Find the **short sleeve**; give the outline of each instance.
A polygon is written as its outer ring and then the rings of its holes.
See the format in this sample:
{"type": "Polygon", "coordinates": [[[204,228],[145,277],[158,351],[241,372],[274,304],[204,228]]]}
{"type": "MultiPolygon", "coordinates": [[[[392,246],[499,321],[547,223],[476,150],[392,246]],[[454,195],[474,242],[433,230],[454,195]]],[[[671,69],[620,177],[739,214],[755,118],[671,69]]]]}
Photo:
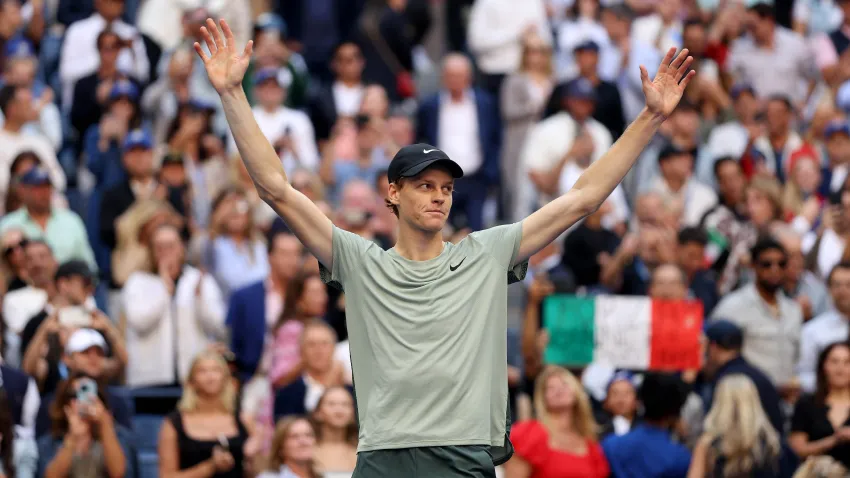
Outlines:
{"type": "Polygon", "coordinates": [[[811,429],[811,425],[813,422],[813,410],[815,406],[814,400],[811,396],[807,396],[800,399],[795,405],[791,421],[790,432],[800,432],[810,434],[811,429]]]}
{"type": "Polygon", "coordinates": [[[332,287],[343,290],[348,277],[358,269],[364,255],[369,248],[378,246],[373,242],[365,239],[357,235],[333,226],[332,241],[332,270],[327,269],[325,265],[320,263],[320,272],[322,280],[332,287]]]}
{"type": "Polygon", "coordinates": [[[514,447],[515,453],[521,458],[527,462],[534,468],[539,468],[544,464],[548,448],[548,434],[542,424],[533,420],[517,422],[512,428],[510,439],[514,447]]]}
{"type": "Polygon", "coordinates": [[[508,284],[522,281],[525,277],[529,263],[525,261],[519,264],[515,264],[518,255],[522,237],[522,222],[498,226],[470,234],[470,238],[482,244],[488,252],[508,274],[508,284]]]}

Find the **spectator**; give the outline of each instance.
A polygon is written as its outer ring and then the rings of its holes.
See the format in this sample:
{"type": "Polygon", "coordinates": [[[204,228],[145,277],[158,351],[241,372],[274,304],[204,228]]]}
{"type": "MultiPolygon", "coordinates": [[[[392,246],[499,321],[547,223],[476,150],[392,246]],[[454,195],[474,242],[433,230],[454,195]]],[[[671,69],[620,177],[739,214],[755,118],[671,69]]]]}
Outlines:
{"type": "Polygon", "coordinates": [[[551,366],[543,370],[535,382],[535,410],[537,419],[518,423],[511,429],[511,439],[516,451],[514,457],[506,463],[506,476],[510,478],[543,477],[606,477],[610,472],[601,448],[596,440],[596,430],[588,398],[577,379],[565,369],[551,366]]]}
{"type": "Polygon", "coordinates": [[[660,176],[655,178],[649,187],[660,194],[665,202],[676,202],[682,208],[681,223],[686,226],[696,226],[704,215],[718,200],[713,190],[693,179],[693,171],[695,158],[693,152],[681,149],[671,144],[660,151],[658,158],[660,176]]]}
{"type": "Polygon", "coordinates": [[[288,415],[301,415],[311,412],[315,409],[319,399],[327,388],[334,386],[342,385],[343,379],[342,369],[334,360],[333,355],[336,342],[336,336],[332,328],[319,319],[315,319],[304,326],[299,346],[303,365],[303,373],[297,376],[294,381],[276,391],[274,401],[274,419],[288,415]]]}
{"type": "Polygon", "coordinates": [[[698,178],[705,182],[709,182],[712,169],[717,162],[726,157],[739,158],[752,146],[755,141],[763,136],[763,120],[758,103],[758,99],[753,88],[747,84],[735,84],[730,89],[729,94],[732,100],[732,106],[734,113],[734,118],[711,129],[705,144],[709,159],[698,166],[698,178]]]}
{"type": "MultiPolygon", "coordinates": [[[[23,187],[20,180],[24,174],[36,167],[41,165],[41,160],[33,151],[25,151],[18,154],[13,160],[9,169],[10,187],[6,196],[5,209],[5,213],[11,213],[23,207],[23,187]]],[[[64,195],[59,191],[54,190],[52,201],[53,205],[58,208],[67,208],[68,205],[64,195]]]]}
{"type": "Polygon", "coordinates": [[[565,18],[556,22],[553,26],[559,52],[557,77],[570,79],[580,76],[577,54],[579,50],[578,46],[585,43],[594,43],[598,46],[608,41],[607,32],[600,22],[600,11],[602,6],[598,0],[587,0],[580,2],[575,2],[570,5],[564,5],[563,10],[565,18]]]}
{"type": "Polygon", "coordinates": [[[250,214],[250,206],[243,191],[234,189],[222,191],[214,203],[210,231],[210,241],[208,245],[206,264],[213,276],[217,281],[226,298],[236,290],[253,283],[267,276],[269,269],[269,265],[263,242],[250,214]]]}
{"type": "Polygon", "coordinates": [[[850,347],[847,343],[837,342],[825,348],[818,357],[816,390],[814,396],[805,396],[796,404],[791,423],[791,431],[788,442],[798,456],[804,459],[810,456],[828,455],[840,462],[846,467],[850,467],[850,427],[850,421],[847,417],[850,410],[850,347]]]}
{"type": "Polygon", "coordinates": [[[484,228],[483,211],[489,187],[498,185],[499,175],[499,152],[501,145],[501,127],[496,104],[490,94],[472,88],[472,63],[462,54],[449,54],[443,60],[442,92],[423,100],[417,115],[418,138],[426,144],[442,149],[452,158],[457,158],[465,176],[454,183],[452,214],[463,213],[466,220],[464,224],[474,231],[484,228]]]}
{"type": "Polygon", "coordinates": [[[319,172],[325,183],[331,190],[331,200],[335,203],[339,203],[342,192],[348,183],[356,179],[374,184],[379,173],[388,167],[389,161],[385,149],[381,147],[381,139],[377,124],[381,119],[359,114],[355,119],[357,131],[357,157],[350,161],[345,158],[328,156],[335,153],[335,148],[328,147],[319,172]]]}
{"type": "MultiPolygon", "coordinates": [[[[101,339],[107,339],[111,352],[102,372],[104,382],[118,379],[122,376],[127,363],[127,354],[123,337],[113,325],[105,314],[94,307],[92,295],[94,291],[94,276],[86,264],[80,261],[69,261],[61,265],[56,271],[55,280],[56,293],[44,310],[33,316],[26,325],[21,335],[21,343],[24,354],[22,368],[36,379],[43,394],[52,392],[60,380],[67,377],[67,366],[61,361],[64,353],[70,354],[75,351],[63,350],[75,329],[82,327],[91,327],[101,334],[101,339]]],[[[100,352],[106,353],[107,349],[105,340],[100,352]]],[[[90,374],[94,374],[94,370],[86,370],[90,374]]]]}
{"type": "MultiPolygon", "coordinates": [[[[124,397],[117,388],[108,386],[110,373],[115,377],[116,361],[120,364],[119,373],[123,373],[126,360],[122,362],[110,356],[110,349],[106,337],[109,337],[109,342],[117,343],[116,335],[104,330],[101,319],[95,319],[98,329],[81,328],[69,333],[62,350],[58,352],[60,363],[50,365],[58,369],[60,380],[44,394],[35,423],[35,436],[41,437],[50,431],[50,411],[56,398],[56,390],[63,380],[70,376],[84,375],[93,379],[103,391],[110,406],[110,412],[116,423],[128,429],[132,428],[132,413],[124,397]]],[[[58,322],[54,325],[45,325],[41,329],[58,327],[58,322]]],[[[118,344],[122,349],[124,345],[118,344]]],[[[34,338],[33,343],[38,343],[34,338]]]]}
{"type": "Polygon", "coordinates": [[[683,270],[675,264],[668,263],[660,265],[653,270],[649,284],[648,291],[649,298],[664,300],[681,301],[687,299],[688,293],[687,284],[683,270]]]}
{"type": "Polygon", "coordinates": [[[619,436],[625,434],[639,423],[637,393],[637,378],[627,371],[616,372],[608,384],[604,401],[602,406],[607,415],[601,427],[600,435],[601,439],[612,434],[619,436]]]}
{"type": "Polygon", "coordinates": [[[747,223],[745,197],[747,183],[741,167],[736,160],[731,157],[723,157],[716,160],[713,167],[718,191],[718,202],[704,214],[700,221],[699,227],[705,230],[710,239],[710,243],[706,248],[706,258],[715,272],[718,276],[718,286],[722,292],[728,292],[732,285],[724,286],[722,280],[727,267],[734,271],[737,266],[729,261],[736,258],[730,253],[739,249],[741,244],[748,244],[754,242],[756,231],[747,223]]]}
{"type": "Polygon", "coordinates": [[[694,297],[702,302],[704,315],[710,315],[712,310],[720,299],[715,278],[713,272],[706,269],[705,264],[706,249],[708,245],[708,235],[701,229],[687,226],[678,232],[678,264],[686,274],[689,291],[694,297]]]}
{"type": "Polygon", "coordinates": [[[474,2],[469,15],[468,36],[467,40],[469,49],[475,56],[482,74],[481,86],[493,95],[498,95],[504,78],[509,74],[518,70],[521,63],[521,52],[523,37],[536,32],[547,46],[553,43],[543,0],[534,0],[521,5],[508,0],[480,0],[474,2]]]}
{"type": "Polygon", "coordinates": [[[611,201],[606,201],[598,210],[588,216],[569,233],[564,243],[563,264],[568,267],[575,277],[577,286],[593,287],[599,284],[603,266],[616,252],[621,240],[617,234],[603,227],[604,219],[610,212],[612,208],[611,201]]]}
{"type": "Polygon", "coordinates": [[[807,322],[814,317],[824,314],[831,308],[830,296],[822,280],[812,272],[805,269],[805,258],[802,251],[802,239],[796,232],[787,230],[776,234],[780,242],[788,255],[788,262],[783,289],[787,296],[797,301],[800,305],[803,312],[803,321],[807,322]]]}
{"type": "Polygon", "coordinates": [[[771,238],[763,238],[758,241],[751,251],[751,259],[756,275],[755,282],[745,286],[725,296],[714,310],[712,317],[728,319],[740,327],[744,336],[743,356],[754,365],[764,371],[777,387],[784,398],[790,398],[799,392],[799,382],[793,370],[799,353],[799,340],[802,323],[802,311],[799,305],[787,297],[781,289],[788,258],[786,252],[778,242],[771,238]]]}
{"type": "Polygon", "coordinates": [[[705,330],[707,342],[707,355],[705,369],[711,378],[705,385],[704,402],[706,411],[711,409],[717,385],[723,378],[732,375],[745,375],[754,384],[758,392],[761,403],[761,407],[767,415],[775,430],[779,433],[784,432],[784,420],[781,401],[775,386],[763,372],[749,363],[741,354],[744,343],[743,333],[739,327],[730,321],[720,319],[712,321],[705,330]]]}
{"type": "Polygon", "coordinates": [[[221,292],[212,277],[185,263],[185,251],[178,229],[170,225],[160,225],[150,236],[150,255],[155,265],[149,270],[137,271],[130,276],[122,291],[123,308],[127,322],[126,337],[128,353],[127,384],[132,387],[155,385],[171,385],[183,380],[189,375],[192,358],[208,347],[214,339],[223,339],[225,334],[224,321],[225,312],[221,292]]]}
{"type": "MultiPolygon", "coordinates": [[[[251,215],[257,226],[262,232],[267,233],[271,230],[271,226],[278,217],[273,208],[262,200],[259,195],[240,155],[237,154],[230,157],[230,163],[232,174],[232,185],[245,191],[249,205],[251,209],[251,215]]],[[[175,166],[180,165],[180,176],[174,176],[180,178],[181,185],[179,186],[185,193],[189,193],[185,168],[181,157],[178,162],[173,154],[168,157],[176,160],[170,163],[175,166]]]]}
{"type": "Polygon", "coordinates": [[[164,141],[169,126],[177,114],[179,105],[189,102],[195,92],[190,81],[194,70],[193,53],[189,48],[182,48],[174,51],[170,56],[167,71],[155,82],[146,88],[140,104],[147,116],[153,118],[152,128],[157,145],[164,141]]]}
{"type": "Polygon", "coordinates": [[[3,298],[2,321],[5,329],[3,339],[5,350],[3,356],[6,362],[16,368],[21,366],[24,351],[21,347],[21,335],[29,320],[44,309],[50,298],[54,297],[57,293],[54,280],[57,267],[57,263],[48,244],[40,240],[29,241],[24,249],[27,272],[31,285],[8,293],[3,298]]]}
{"type": "Polygon", "coordinates": [[[848,169],[850,166],[850,124],[843,120],[832,120],[826,126],[823,133],[824,143],[824,150],[825,156],[823,159],[823,164],[830,164],[832,173],[829,186],[830,194],[840,190],[848,175],[848,169]]]}
{"type": "Polygon", "coordinates": [[[39,476],[50,478],[87,476],[134,477],[134,469],[131,465],[133,455],[130,432],[115,424],[105,394],[90,377],[77,373],[61,383],[57,390],[57,398],[50,409],[51,423],[51,433],[39,439],[39,476]]]}
{"type": "Polygon", "coordinates": [[[389,236],[379,234],[375,227],[376,221],[371,220],[379,206],[377,196],[373,186],[362,180],[352,179],[342,191],[340,204],[335,218],[337,226],[342,229],[355,234],[378,245],[386,251],[393,246],[391,239],[395,234],[389,236]]]}
{"type": "Polygon", "coordinates": [[[24,251],[28,242],[24,235],[20,230],[14,229],[9,229],[0,239],[0,244],[2,244],[4,269],[4,276],[6,283],[5,291],[10,292],[21,289],[26,288],[28,277],[26,273],[25,255],[24,251]]]}
{"type": "Polygon", "coordinates": [[[236,412],[236,392],[225,361],[217,352],[206,351],[194,357],[187,373],[182,396],[176,410],[167,417],[160,430],[158,446],[159,462],[159,474],[165,478],[179,476],[181,472],[217,478],[242,478],[250,469],[250,462],[257,450],[256,440],[251,440],[250,431],[236,412]]]}
{"type": "Polygon", "coordinates": [[[339,118],[353,118],[359,111],[365,89],[362,79],[365,63],[359,46],[353,42],[344,41],[337,46],[331,61],[331,69],[334,75],[334,82],[328,87],[319,87],[312,96],[309,107],[311,121],[315,128],[316,138],[320,143],[327,140],[331,137],[331,133],[339,118]]]}
{"type": "Polygon", "coordinates": [[[500,94],[500,110],[504,127],[504,141],[501,162],[502,195],[503,207],[512,222],[521,220],[525,217],[514,217],[518,207],[516,193],[521,178],[520,163],[520,154],[530,130],[541,118],[554,84],[551,47],[539,35],[525,35],[523,39],[523,50],[519,70],[506,78],[500,94]]]}
{"type": "MultiPolygon", "coordinates": [[[[626,125],[623,118],[623,109],[619,92],[616,85],[602,79],[599,75],[599,45],[591,39],[575,46],[573,52],[578,68],[578,77],[585,78],[595,87],[597,102],[594,112],[594,118],[606,127],[614,139],[619,138],[625,129],[626,125]]],[[[595,0],[584,0],[584,3],[590,3],[595,0]]]]}
{"type": "Polygon", "coordinates": [[[632,34],[635,38],[643,43],[653,45],[657,50],[664,52],[673,47],[680,48],[682,44],[683,23],[680,17],[682,10],[682,2],[678,0],[664,0],[655,4],[652,12],[635,20],[632,30],[632,34]]]}
{"type": "Polygon", "coordinates": [[[350,477],[355,468],[357,457],[358,429],[356,421],[353,396],[345,387],[331,387],[326,390],[320,399],[313,414],[313,419],[316,424],[316,448],[314,456],[314,461],[317,469],[321,470],[326,476],[337,478],[350,477]]]}
{"type": "Polygon", "coordinates": [[[13,228],[20,229],[31,239],[43,238],[50,246],[57,260],[61,262],[76,259],[85,261],[91,268],[96,269],[94,254],[88,240],[84,223],[77,214],[67,209],[57,208],[52,205],[53,187],[49,174],[43,167],[36,167],[24,174],[21,179],[24,207],[5,216],[0,222],[0,232],[13,228]]]}
{"type": "Polygon", "coordinates": [[[128,45],[128,50],[120,53],[117,62],[118,68],[141,82],[146,83],[149,78],[149,61],[144,41],[135,26],[126,23],[119,18],[124,11],[124,0],[95,0],[95,11],[91,16],[68,25],[63,40],[59,70],[64,95],[61,103],[64,111],[70,111],[76,82],[97,70],[99,60],[97,38],[102,31],[108,28],[118,34],[128,45]]]}
{"type": "Polygon", "coordinates": [[[839,337],[844,337],[848,335],[848,317],[850,317],[850,263],[842,262],[835,266],[827,278],[827,282],[830,292],[834,309],[820,314],[802,327],[800,342],[800,361],[797,368],[803,390],[808,393],[816,392],[817,376],[816,362],[822,351],[835,341],[839,337]]]}
{"type": "Polygon", "coordinates": [[[690,465],[691,455],[687,448],[673,441],[670,431],[679,419],[679,414],[684,400],[681,383],[678,379],[670,375],[651,373],[645,376],[639,392],[639,398],[643,406],[643,422],[623,436],[610,436],[601,443],[613,477],[636,476],[656,477],[665,476],[685,476],[690,465]]]}
{"type": "Polygon", "coordinates": [[[37,451],[36,447],[29,447],[22,443],[23,439],[16,437],[14,418],[12,414],[10,401],[5,387],[0,387],[0,437],[4,438],[0,444],[0,477],[35,478],[38,464],[37,451]]]}
{"type": "Polygon", "coordinates": [[[729,375],[719,382],[715,394],[715,401],[706,419],[705,431],[695,449],[688,476],[731,476],[772,477],[779,476],[781,446],[777,431],[772,427],[759,401],[759,396],[755,386],[746,375],[729,375]]]}
{"type": "Polygon", "coordinates": [[[614,293],[629,295],[645,295],[649,290],[654,270],[662,264],[675,262],[676,238],[672,230],[666,227],[641,227],[636,235],[629,235],[624,238],[610,259],[603,264],[600,276],[600,283],[614,293]]]}
{"type": "MultiPolygon", "coordinates": [[[[36,446],[32,439],[36,426],[36,419],[41,401],[37,385],[33,379],[16,368],[9,366],[0,355],[0,395],[5,395],[6,402],[0,411],[7,411],[10,415],[11,424],[22,448],[27,447],[33,448],[36,446]]],[[[0,335],[0,350],[2,350],[4,343],[0,335]]]]}
{"type": "Polygon", "coordinates": [[[754,156],[752,148],[741,160],[745,166],[749,162],[754,170],[762,170],[773,174],[783,184],[791,173],[791,155],[803,145],[801,136],[791,127],[795,111],[792,101],[789,96],[775,95],[767,98],[766,107],[766,128],[765,135],[755,140],[753,144],[753,149],[758,152],[754,156]]]}
{"type": "Polygon", "coordinates": [[[786,220],[792,220],[792,224],[802,233],[808,232],[813,226],[819,215],[821,207],[826,198],[820,194],[823,177],[819,154],[812,146],[804,144],[791,153],[788,163],[788,179],[784,185],[783,196],[783,212],[786,220]]]}
{"type": "Polygon", "coordinates": [[[291,416],[281,419],[276,426],[271,447],[271,456],[265,469],[257,478],[285,478],[293,476],[307,478],[320,478],[325,476],[315,468],[316,452],[316,432],[310,421],[302,416],[291,416]]]}
{"type": "Polygon", "coordinates": [[[771,231],[773,227],[782,223],[781,194],[780,184],[776,179],[768,175],[759,175],[752,178],[747,189],[746,196],[746,207],[748,220],[758,233],[763,235],[771,231]]]}
{"type": "Polygon", "coordinates": [[[26,124],[39,118],[33,104],[32,94],[27,88],[11,85],[0,88],[0,109],[5,117],[0,134],[0,143],[4,144],[3,150],[0,154],[0,204],[5,204],[5,199],[9,189],[11,177],[6,177],[13,159],[20,153],[26,151],[33,151],[50,174],[50,180],[55,188],[60,191],[65,190],[66,180],[65,175],[58,161],[55,151],[46,139],[39,135],[28,134],[23,130],[26,124]]]}

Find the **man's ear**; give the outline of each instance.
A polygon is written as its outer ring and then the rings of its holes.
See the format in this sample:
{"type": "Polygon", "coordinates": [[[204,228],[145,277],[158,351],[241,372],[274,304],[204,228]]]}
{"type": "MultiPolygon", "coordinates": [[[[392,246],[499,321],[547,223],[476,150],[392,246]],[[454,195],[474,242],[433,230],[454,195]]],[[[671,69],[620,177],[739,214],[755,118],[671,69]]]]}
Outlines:
{"type": "Polygon", "coordinates": [[[400,201],[399,196],[399,192],[401,188],[401,183],[390,183],[389,185],[387,197],[391,204],[398,206],[400,201]]]}

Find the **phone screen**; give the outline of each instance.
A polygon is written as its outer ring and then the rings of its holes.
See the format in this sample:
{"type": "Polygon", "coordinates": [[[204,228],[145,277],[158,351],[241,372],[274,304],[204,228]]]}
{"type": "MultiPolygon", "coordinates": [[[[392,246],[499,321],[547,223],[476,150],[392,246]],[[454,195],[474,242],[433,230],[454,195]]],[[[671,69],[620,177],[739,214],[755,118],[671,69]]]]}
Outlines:
{"type": "Polygon", "coordinates": [[[94,403],[95,399],[97,396],[98,390],[97,383],[93,380],[89,378],[84,378],[79,380],[76,392],[76,397],[79,404],[87,407],[94,403]]]}

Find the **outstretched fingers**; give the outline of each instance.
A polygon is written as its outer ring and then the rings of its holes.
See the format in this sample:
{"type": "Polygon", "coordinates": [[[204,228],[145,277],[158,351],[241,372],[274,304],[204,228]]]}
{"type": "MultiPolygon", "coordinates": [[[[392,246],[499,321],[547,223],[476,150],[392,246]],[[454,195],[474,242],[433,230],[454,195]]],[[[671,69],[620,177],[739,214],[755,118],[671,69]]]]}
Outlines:
{"type": "Polygon", "coordinates": [[[253,40],[250,40],[246,45],[246,46],[243,52],[243,58],[249,58],[252,56],[253,48],[253,40]]]}
{"type": "Polygon", "coordinates": [[[689,69],[694,59],[692,56],[688,56],[678,69],[675,76],[675,79],[678,83],[685,76],[689,69]]]}
{"type": "Polygon", "coordinates": [[[195,50],[205,64],[209,61],[209,57],[204,51],[201,45],[197,42],[196,41],[193,45],[195,50]]]}
{"type": "MultiPolygon", "coordinates": [[[[678,71],[681,66],[685,63],[688,57],[688,49],[682,49],[676,57],[670,64],[670,66],[678,71]]],[[[675,50],[674,48],[670,50],[675,50]]]]}
{"type": "Polygon", "coordinates": [[[232,48],[235,44],[235,40],[232,31],[227,23],[224,19],[220,19],[219,23],[222,31],[224,35],[224,39],[228,48],[232,48]]]}
{"type": "Polygon", "coordinates": [[[673,61],[676,50],[675,48],[670,48],[663,59],[660,66],[659,65],[658,73],[662,74],[666,71],[673,61]]]}
{"type": "Polygon", "coordinates": [[[207,30],[211,33],[217,49],[222,50],[226,48],[226,45],[219,29],[215,22],[212,18],[208,18],[206,22],[207,30]]]}
{"type": "Polygon", "coordinates": [[[216,45],[207,27],[203,25],[200,30],[205,43],[209,50],[211,55],[215,55],[217,51],[216,45]]]}
{"type": "Polygon", "coordinates": [[[646,84],[650,82],[648,72],[646,68],[642,65],[639,66],[640,72],[640,76],[642,84],[646,84]]]}
{"type": "Polygon", "coordinates": [[[691,80],[696,74],[695,70],[690,70],[685,76],[679,83],[679,88],[683,91],[684,91],[691,80]]]}

